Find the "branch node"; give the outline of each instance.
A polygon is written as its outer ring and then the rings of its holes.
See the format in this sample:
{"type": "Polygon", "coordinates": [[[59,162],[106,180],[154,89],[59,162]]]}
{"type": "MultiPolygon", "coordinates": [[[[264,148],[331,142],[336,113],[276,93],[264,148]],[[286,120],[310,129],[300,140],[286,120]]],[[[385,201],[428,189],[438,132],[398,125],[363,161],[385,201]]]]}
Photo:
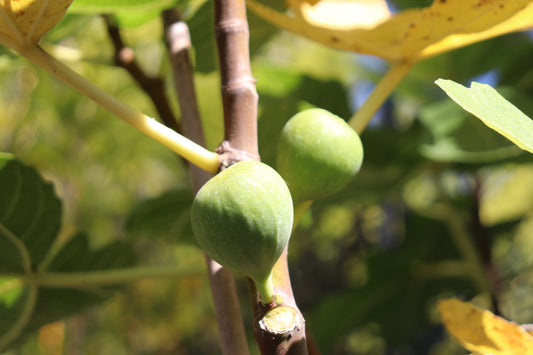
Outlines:
{"type": "Polygon", "coordinates": [[[240,149],[233,148],[228,140],[224,140],[216,150],[215,152],[220,155],[221,166],[220,170],[224,170],[233,164],[237,162],[245,160],[249,160],[260,161],[260,156],[240,149]]]}

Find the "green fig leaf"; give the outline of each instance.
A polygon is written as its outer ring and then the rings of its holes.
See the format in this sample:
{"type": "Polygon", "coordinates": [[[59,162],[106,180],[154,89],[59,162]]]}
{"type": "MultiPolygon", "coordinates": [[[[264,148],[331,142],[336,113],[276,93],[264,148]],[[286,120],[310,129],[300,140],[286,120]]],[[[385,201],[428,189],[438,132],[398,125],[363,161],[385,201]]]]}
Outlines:
{"type": "Polygon", "coordinates": [[[135,256],[130,244],[124,241],[117,241],[97,250],[91,250],[87,237],[81,234],[72,237],[60,247],[56,247],[61,218],[61,203],[55,194],[52,184],[45,181],[35,169],[18,162],[11,154],[0,154],[0,351],[7,347],[21,341],[24,337],[45,324],[68,316],[109,298],[115,293],[116,289],[112,287],[85,286],[81,288],[84,272],[126,267],[134,264],[135,256]],[[75,272],[78,285],[63,285],[57,282],[58,273],[62,275],[75,272]],[[45,276],[49,277],[47,284],[34,281],[45,276]]]}
{"type": "Polygon", "coordinates": [[[126,230],[129,236],[133,238],[142,238],[172,240],[176,240],[176,236],[179,236],[178,243],[183,243],[197,245],[192,230],[190,222],[190,215],[193,199],[193,192],[189,189],[180,189],[182,190],[169,191],[159,196],[145,200],[136,205],[128,215],[125,225],[126,230]]]}
{"type": "Polygon", "coordinates": [[[470,88],[465,87],[451,80],[439,79],[435,82],[451,98],[464,109],[477,117],[490,128],[494,130],[508,139],[522,149],[533,153],[533,121],[526,115],[503,97],[493,88],[489,85],[473,82],[470,88]]]}
{"type": "Polygon", "coordinates": [[[52,185],[42,180],[38,173],[35,169],[26,166],[13,159],[5,161],[0,171],[0,272],[25,272],[29,270],[35,270],[44,259],[53,244],[59,230],[61,217],[61,205],[54,192],[52,185]]]}

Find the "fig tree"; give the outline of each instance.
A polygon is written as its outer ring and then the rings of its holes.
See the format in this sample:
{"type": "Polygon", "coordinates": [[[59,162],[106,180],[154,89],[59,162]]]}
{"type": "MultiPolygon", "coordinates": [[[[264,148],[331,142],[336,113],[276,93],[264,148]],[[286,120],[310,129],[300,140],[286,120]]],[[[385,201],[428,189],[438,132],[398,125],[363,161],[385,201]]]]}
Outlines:
{"type": "Polygon", "coordinates": [[[250,277],[254,282],[260,295],[262,303],[267,304],[273,301],[272,268],[280,256],[290,237],[293,221],[293,208],[291,195],[285,182],[277,172],[266,164],[254,161],[243,161],[234,164],[209,180],[198,192],[193,202],[191,219],[194,234],[201,248],[214,260],[223,266],[250,277]]]}
{"type": "Polygon", "coordinates": [[[363,158],[363,146],[357,133],[341,118],[325,110],[317,108],[311,108],[298,113],[287,122],[282,130],[277,149],[277,170],[287,183],[295,202],[320,199],[339,191],[349,182],[360,169],[363,158]]]}

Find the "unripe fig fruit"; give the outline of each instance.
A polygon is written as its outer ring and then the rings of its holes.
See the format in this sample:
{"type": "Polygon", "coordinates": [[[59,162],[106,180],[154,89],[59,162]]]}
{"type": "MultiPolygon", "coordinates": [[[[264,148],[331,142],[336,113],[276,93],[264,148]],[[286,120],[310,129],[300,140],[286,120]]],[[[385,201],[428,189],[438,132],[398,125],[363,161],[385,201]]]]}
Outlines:
{"type": "Polygon", "coordinates": [[[293,221],[293,208],[291,195],[285,182],[277,172],[266,164],[254,161],[242,161],[234,164],[213,177],[199,190],[193,202],[191,219],[194,234],[201,248],[214,260],[223,266],[250,277],[254,282],[260,295],[262,303],[267,304],[273,301],[273,287],[271,275],[272,268],[280,256],[290,237],[293,221]]]}
{"type": "Polygon", "coordinates": [[[341,118],[325,110],[317,108],[311,108],[296,114],[287,122],[282,130],[277,149],[277,170],[287,183],[295,202],[302,202],[308,200],[314,200],[326,197],[344,188],[359,170],[363,159],[363,146],[357,133],[341,118]]]}

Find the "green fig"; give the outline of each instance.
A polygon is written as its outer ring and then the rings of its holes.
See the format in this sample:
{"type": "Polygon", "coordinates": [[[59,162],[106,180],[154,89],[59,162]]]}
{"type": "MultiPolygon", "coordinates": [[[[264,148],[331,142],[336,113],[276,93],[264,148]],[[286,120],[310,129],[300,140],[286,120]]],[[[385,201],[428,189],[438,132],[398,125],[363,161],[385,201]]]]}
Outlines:
{"type": "Polygon", "coordinates": [[[291,233],[293,221],[293,208],[291,195],[285,182],[277,172],[266,164],[254,161],[240,161],[222,171],[207,182],[198,192],[193,202],[191,220],[194,234],[201,248],[214,260],[223,266],[250,277],[257,287],[262,303],[267,304],[272,302],[274,294],[271,272],[273,267],[287,244],[291,233]]]}
{"type": "Polygon", "coordinates": [[[317,108],[311,108],[298,113],[287,122],[282,130],[277,149],[277,170],[287,183],[295,202],[320,199],[339,191],[348,184],[361,167],[363,156],[363,146],[357,133],[341,118],[325,110],[317,108]]]}

